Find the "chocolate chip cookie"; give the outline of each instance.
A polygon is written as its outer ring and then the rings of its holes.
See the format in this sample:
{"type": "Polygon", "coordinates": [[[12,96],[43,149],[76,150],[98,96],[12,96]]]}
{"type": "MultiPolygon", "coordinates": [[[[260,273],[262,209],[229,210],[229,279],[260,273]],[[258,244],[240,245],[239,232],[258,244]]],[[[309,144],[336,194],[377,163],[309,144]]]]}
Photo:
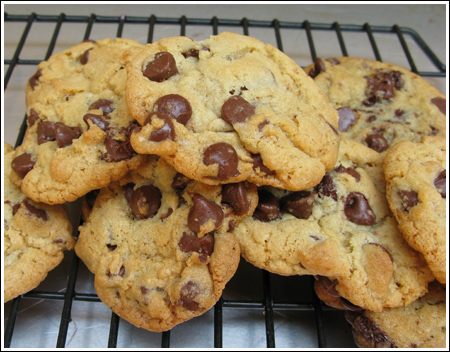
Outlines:
{"type": "Polygon", "coordinates": [[[144,50],[127,63],[127,102],[131,115],[143,126],[140,131],[132,134],[131,143],[134,149],[142,154],[156,154],[162,156],[181,173],[193,179],[212,185],[241,182],[247,180],[256,184],[273,186],[293,190],[304,190],[319,183],[325,172],[331,169],[336,161],[339,139],[337,132],[337,113],[330,105],[318,86],[289,58],[277,49],[250,37],[226,32],[198,42],[185,37],[166,38],[146,46],[144,50]]]}
{"type": "Polygon", "coordinates": [[[35,288],[46,278],[47,274],[61,262],[64,256],[63,251],[73,249],[75,242],[72,233],[72,226],[68,219],[65,207],[61,205],[49,205],[35,202],[26,197],[17,186],[13,185],[9,180],[10,171],[14,152],[13,147],[4,143],[4,186],[3,190],[4,200],[4,250],[4,270],[3,274],[4,282],[4,303],[35,288]]]}
{"type": "Polygon", "coordinates": [[[446,136],[446,96],[418,75],[403,68],[391,64],[358,58],[339,57],[328,59],[317,59],[314,64],[308,66],[305,70],[316,82],[329,99],[331,104],[339,113],[339,130],[343,136],[353,139],[381,153],[385,152],[391,145],[403,140],[418,142],[424,136],[446,136]]]}
{"type": "Polygon", "coordinates": [[[326,173],[321,182],[315,187],[304,191],[292,192],[266,186],[258,187],[259,203],[253,215],[240,222],[234,232],[240,244],[243,257],[256,266],[281,275],[299,275],[306,274],[325,277],[334,282],[335,291],[352,305],[380,312],[383,308],[407,305],[426,293],[428,284],[434,278],[422,257],[407,244],[398,230],[396,221],[390,210],[382,187],[382,155],[355,141],[343,138],[340,145],[339,157],[334,169],[326,173]]]}
{"type": "Polygon", "coordinates": [[[114,40],[105,39],[94,42],[84,42],[64,51],[57,53],[38,65],[38,71],[30,79],[26,88],[27,118],[28,127],[22,145],[17,148],[12,166],[13,170],[11,179],[27,196],[35,201],[51,204],[73,201],[92,190],[107,186],[112,181],[120,179],[131,169],[138,167],[145,159],[133,150],[129,141],[132,130],[137,124],[128,113],[125,98],[126,69],[122,55],[126,51],[131,55],[142,50],[142,46],[135,41],[119,38],[114,40]]]}
{"type": "Polygon", "coordinates": [[[405,141],[399,143],[390,148],[386,155],[384,163],[384,170],[386,178],[386,189],[389,205],[399,224],[399,229],[410,246],[422,254],[439,282],[446,284],[446,246],[447,242],[446,213],[446,137],[424,137],[420,143],[405,141]]]}
{"type": "Polygon", "coordinates": [[[446,348],[446,290],[445,286],[433,281],[428,293],[406,307],[387,309],[376,313],[367,310],[363,312],[356,312],[346,311],[346,317],[353,328],[353,335],[358,346],[362,348],[446,348]]]}
{"type": "Polygon", "coordinates": [[[239,243],[231,232],[242,218],[251,214],[257,203],[256,186],[245,182],[216,186],[207,185],[194,181],[179,173],[161,157],[151,156],[148,163],[133,171],[119,182],[113,182],[106,188],[101,189],[85,222],[80,228],[80,234],[75,249],[77,254],[95,276],[95,288],[100,299],[117,314],[134,325],[153,331],[165,331],[182,322],[204,313],[213,306],[220,297],[225,285],[235,273],[240,259],[239,243]]]}

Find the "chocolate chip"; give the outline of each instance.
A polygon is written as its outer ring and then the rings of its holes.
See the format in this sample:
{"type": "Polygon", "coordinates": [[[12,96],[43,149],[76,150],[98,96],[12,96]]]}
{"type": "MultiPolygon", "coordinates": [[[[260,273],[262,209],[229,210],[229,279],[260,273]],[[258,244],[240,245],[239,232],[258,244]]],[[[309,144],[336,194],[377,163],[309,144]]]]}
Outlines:
{"type": "Polygon", "coordinates": [[[125,197],[129,203],[131,202],[131,198],[134,192],[134,188],[135,184],[133,183],[128,183],[122,186],[122,192],[125,197]]]}
{"type": "Polygon", "coordinates": [[[93,124],[97,126],[102,130],[106,132],[109,126],[109,123],[103,116],[94,114],[87,114],[83,116],[84,123],[85,122],[89,130],[90,126],[89,121],[93,124]]]}
{"type": "Polygon", "coordinates": [[[311,216],[314,203],[314,193],[307,191],[299,191],[290,193],[282,198],[280,200],[281,209],[290,213],[296,217],[300,219],[307,219],[311,216]]]}
{"type": "Polygon", "coordinates": [[[247,197],[247,191],[245,187],[243,182],[240,183],[228,184],[223,185],[221,194],[222,196],[222,203],[226,203],[230,205],[237,214],[241,215],[247,213],[249,209],[249,205],[247,197]]]}
{"type": "Polygon", "coordinates": [[[266,166],[263,163],[263,161],[260,155],[261,154],[251,154],[251,156],[253,160],[253,165],[252,165],[254,170],[258,170],[259,168],[259,173],[261,173],[267,175],[274,175],[275,173],[275,171],[271,170],[266,166]]]}
{"type": "Polygon", "coordinates": [[[176,121],[184,125],[189,121],[192,115],[192,109],[190,104],[185,98],[180,95],[176,94],[170,94],[161,97],[156,101],[154,106],[154,110],[159,112],[163,112],[171,116],[176,119],[176,121]]]}
{"type": "Polygon", "coordinates": [[[130,137],[133,130],[135,128],[138,126],[136,122],[132,121],[127,128],[109,128],[104,143],[106,148],[106,152],[103,156],[107,162],[116,162],[130,159],[136,154],[132,147],[130,143],[130,137]]]}
{"type": "Polygon", "coordinates": [[[354,304],[348,300],[343,297],[341,297],[340,300],[341,303],[346,310],[355,312],[359,311],[363,311],[365,309],[361,307],[354,304]]]}
{"type": "Polygon", "coordinates": [[[403,208],[403,210],[407,212],[418,203],[418,193],[412,190],[408,191],[403,190],[399,190],[397,194],[400,198],[400,203],[403,208]]]}
{"type": "Polygon", "coordinates": [[[333,179],[328,173],[326,174],[325,174],[321,181],[315,188],[315,192],[319,194],[320,197],[326,196],[330,197],[336,201],[337,201],[337,194],[335,186],[333,180],[333,179]]]}
{"type": "Polygon", "coordinates": [[[435,97],[437,98],[433,98],[431,101],[440,111],[443,115],[446,115],[446,99],[441,97],[435,97]]]}
{"type": "Polygon", "coordinates": [[[315,278],[318,282],[322,288],[323,291],[327,294],[333,297],[341,297],[340,295],[334,287],[338,284],[338,280],[336,279],[331,280],[331,279],[325,276],[316,275],[315,278]]]}
{"type": "Polygon", "coordinates": [[[199,59],[199,50],[195,49],[191,49],[186,52],[182,53],[182,55],[186,58],[191,57],[195,57],[193,58],[199,59]]]}
{"type": "Polygon", "coordinates": [[[363,194],[359,192],[351,192],[346,198],[344,211],[347,219],[354,223],[361,225],[372,225],[375,221],[375,215],[370,206],[367,200],[363,194]]]}
{"type": "Polygon", "coordinates": [[[222,109],[222,119],[231,124],[240,123],[244,122],[249,118],[255,114],[255,108],[248,102],[240,96],[232,96],[223,104],[222,109]]]}
{"type": "Polygon", "coordinates": [[[81,134],[81,129],[78,127],[71,127],[66,125],[62,122],[59,122],[55,123],[55,132],[56,140],[58,147],[62,148],[63,147],[71,145],[73,140],[79,138],[81,134]]]}
{"type": "Polygon", "coordinates": [[[38,114],[35,109],[30,109],[30,113],[31,114],[27,115],[27,120],[28,124],[30,127],[34,125],[40,118],[38,114]]]}
{"type": "Polygon", "coordinates": [[[154,216],[158,211],[160,207],[161,203],[161,193],[158,188],[152,185],[145,185],[137,188],[132,194],[129,202],[132,212],[137,219],[146,219],[154,216]]]}
{"type": "Polygon", "coordinates": [[[154,116],[164,121],[164,124],[161,128],[153,130],[149,138],[150,141],[159,142],[166,140],[175,140],[175,129],[172,120],[171,116],[163,112],[152,112],[143,124],[147,124],[151,121],[154,116]]]}
{"type": "Polygon", "coordinates": [[[380,134],[375,133],[375,134],[368,135],[365,140],[366,145],[370,148],[380,153],[388,149],[389,148],[389,144],[387,140],[380,134]]]}
{"type": "Polygon", "coordinates": [[[394,89],[401,89],[404,83],[401,77],[401,72],[397,71],[389,71],[387,72],[380,72],[369,78],[369,86],[371,94],[381,97],[383,99],[391,99],[394,95],[394,89]]]}
{"type": "Polygon", "coordinates": [[[32,155],[28,153],[23,153],[12,160],[11,166],[14,171],[21,177],[23,178],[28,172],[32,170],[36,162],[36,161],[32,160],[32,155]]]}
{"type": "Polygon", "coordinates": [[[214,238],[213,234],[209,233],[200,238],[194,233],[184,232],[178,243],[180,250],[186,253],[196,252],[200,254],[199,258],[202,262],[206,262],[208,256],[212,255],[214,248],[214,238]]]}
{"type": "Polygon", "coordinates": [[[212,219],[214,223],[214,229],[217,229],[221,224],[223,220],[224,216],[222,209],[220,206],[212,201],[207,200],[204,196],[197,194],[193,194],[192,199],[194,204],[189,211],[188,216],[188,228],[192,231],[196,233],[201,232],[201,225],[205,224],[208,220],[212,219]]]}
{"type": "Polygon", "coordinates": [[[56,139],[55,124],[52,122],[47,120],[39,123],[37,127],[38,143],[40,145],[46,142],[51,141],[55,141],[56,139]]]}
{"type": "Polygon", "coordinates": [[[345,168],[344,166],[340,165],[335,169],[336,172],[341,173],[347,173],[354,177],[357,182],[361,181],[360,180],[360,175],[355,169],[348,167],[350,168],[345,168]]]}
{"type": "Polygon", "coordinates": [[[434,183],[434,184],[437,190],[440,194],[442,198],[446,198],[446,170],[444,170],[439,173],[439,175],[435,178],[434,183]]]}
{"type": "Polygon", "coordinates": [[[173,209],[170,207],[169,207],[166,213],[161,214],[160,216],[160,220],[164,220],[170,216],[173,212],[173,209]]]}
{"type": "Polygon", "coordinates": [[[218,170],[217,179],[221,180],[225,180],[229,177],[235,177],[239,175],[238,166],[239,159],[237,154],[234,148],[230,144],[224,143],[217,143],[210,146],[205,150],[204,154],[203,163],[206,165],[218,164],[218,170]]]}
{"type": "Polygon", "coordinates": [[[144,69],[143,74],[147,78],[152,81],[161,82],[179,73],[176,64],[176,62],[172,54],[168,52],[160,52],[155,55],[154,60],[148,63],[144,69]]]}
{"type": "Polygon", "coordinates": [[[180,305],[189,310],[194,311],[199,309],[199,304],[193,300],[201,293],[201,289],[200,286],[196,283],[192,281],[189,281],[181,288],[180,293],[180,305]]]}
{"type": "Polygon", "coordinates": [[[46,221],[48,220],[48,216],[45,210],[37,208],[37,207],[32,204],[30,199],[26,198],[22,203],[23,204],[30,215],[34,216],[43,220],[46,221]]]}
{"type": "Polygon", "coordinates": [[[326,68],[325,64],[321,58],[316,58],[315,62],[314,63],[314,68],[309,72],[309,76],[314,79],[314,78],[322,72],[326,72],[326,68]]]}
{"type": "Polygon", "coordinates": [[[351,108],[347,107],[343,107],[338,109],[339,118],[338,123],[338,130],[342,132],[344,132],[348,130],[354,123],[356,119],[356,116],[354,112],[351,108]]]}
{"type": "Polygon", "coordinates": [[[107,99],[100,99],[98,100],[89,106],[89,110],[101,110],[105,116],[113,112],[114,111],[113,102],[107,99]]]}
{"type": "Polygon", "coordinates": [[[114,251],[117,247],[117,245],[108,244],[106,245],[107,247],[110,251],[114,251]]]}
{"type": "Polygon", "coordinates": [[[177,173],[176,175],[175,175],[171,185],[176,191],[177,193],[181,193],[192,180],[186,176],[178,172],[177,173]]]}
{"type": "Polygon", "coordinates": [[[39,83],[39,79],[42,74],[42,70],[38,69],[35,74],[29,79],[29,83],[32,89],[34,90],[34,89],[39,83]]]}
{"type": "Polygon", "coordinates": [[[89,61],[89,53],[91,49],[92,51],[92,48],[87,50],[80,56],[80,62],[83,66],[84,65],[89,61]]]}
{"type": "Polygon", "coordinates": [[[264,222],[268,222],[273,221],[279,219],[282,215],[281,216],[280,205],[278,199],[270,192],[263,189],[258,190],[258,195],[259,199],[257,207],[254,212],[253,217],[255,219],[264,222]]]}

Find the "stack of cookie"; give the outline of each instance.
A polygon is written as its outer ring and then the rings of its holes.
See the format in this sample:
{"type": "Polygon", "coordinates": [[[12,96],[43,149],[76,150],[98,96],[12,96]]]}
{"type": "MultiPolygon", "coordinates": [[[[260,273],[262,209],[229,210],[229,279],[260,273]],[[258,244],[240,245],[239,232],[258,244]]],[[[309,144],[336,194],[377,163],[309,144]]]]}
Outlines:
{"type": "Polygon", "coordinates": [[[151,331],[164,331],[210,309],[220,297],[225,286],[235,273],[241,256],[254,265],[279,275],[315,275],[318,295],[329,305],[377,313],[410,305],[428,292],[429,283],[437,279],[445,285],[445,232],[445,96],[413,73],[390,65],[349,58],[318,60],[304,71],[278,49],[250,37],[225,32],[198,42],[185,37],[167,38],[145,46],[128,39],[88,41],[60,53],[41,63],[26,88],[28,127],[23,144],[14,151],[10,181],[34,202],[57,205],[84,197],[83,222],[74,250],[95,276],[95,287],[100,299],[122,318],[151,331]],[[430,225],[418,225],[441,211],[441,217],[430,225]]]}

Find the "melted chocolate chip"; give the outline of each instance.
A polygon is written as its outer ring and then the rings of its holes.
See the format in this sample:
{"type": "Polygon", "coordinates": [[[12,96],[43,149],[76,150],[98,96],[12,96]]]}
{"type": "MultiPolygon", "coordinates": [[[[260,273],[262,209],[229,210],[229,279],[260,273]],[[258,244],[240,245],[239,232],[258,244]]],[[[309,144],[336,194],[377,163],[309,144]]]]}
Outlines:
{"type": "Polygon", "coordinates": [[[369,81],[369,87],[371,91],[371,94],[379,96],[383,99],[391,99],[394,95],[394,89],[401,89],[404,83],[401,77],[401,72],[397,71],[390,71],[388,72],[380,72],[374,75],[369,81]]]}
{"type": "Polygon", "coordinates": [[[154,116],[164,121],[164,124],[161,128],[153,130],[149,138],[150,141],[159,142],[166,140],[175,140],[175,130],[171,116],[162,112],[154,112],[149,115],[150,116],[146,119],[145,124],[149,123],[154,116]]]}
{"type": "Polygon", "coordinates": [[[339,109],[338,110],[339,117],[338,126],[338,130],[342,132],[344,132],[348,130],[355,122],[356,118],[356,116],[354,112],[351,108],[347,107],[343,107],[339,109]]]}
{"type": "Polygon", "coordinates": [[[307,219],[311,216],[314,203],[314,193],[307,191],[297,191],[289,194],[280,199],[281,209],[290,213],[296,217],[300,219],[307,219]]]}
{"type": "Polygon", "coordinates": [[[444,170],[439,173],[439,175],[435,178],[434,183],[434,184],[437,190],[440,194],[442,198],[446,198],[446,170],[444,170]]]}
{"type": "Polygon", "coordinates": [[[251,154],[251,156],[253,160],[253,168],[254,170],[258,170],[259,168],[259,173],[262,173],[266,175],[274,175],[275,173],[275,171],[271,170],[266,166],[264,165],[261,157],[260,154],[251,154]]]}
{"type": "Polygon", "coordinates": [[[437,98],[433,98],[431,101],[440,111],[443,115],[446,115],[446,99],[441,97],[435,97],[437,98]]]}
{"type": "Polygon", "coordinates": [[[132,121],[127,128],[109,128],[104,143],[106,148],[106,152],[103,156],[107,162],[114,162],[131,159],[135,154],[135,152],[130,143],[130,137],[133,130],[135,128],[138,126],[136,121],[132,121]]]}
{"type": "Polygon", "coordinates": [[[398,195],[400,198],[400,203],[403,208],[403,210],[407,212],[418,203],[418,193],[412,190],[410,191],[400,190],[398,191],[398,195]]]}
{"type": "Polygon", "coordinates": [[[37,207],[32,204],[30,199],[26,198],[22,203],[23,204],[30,215],[34,216],[43,220],[46,221],[48,220],[48,216],[45,210],[37,208],[37,207]]]}
{"type": "Polygon", "coordinates": [[[232,96],[226,101],[222,107],[222,119],[231,124],[242,123],[255,114],[255,108],[248,102],[240,96],[232,96]]]}
{"type": "Polygon", "coordinates": [[[370,148],[380,153],[388,149],[389,148],[389,144],[387,140],[380,134],[371,134],[373,135],[368,135],[365,140],[366,145],[370,148]]]}
{"type": "Polygon", "coordinates": [[[309,76],[314,79],[314,78],[322,72],[326,72],[326,68],[325,64],[321,58],[316,58],[315,62],[314,63],[314,68],[309,72],[309,76]]]}
{"type": "Polygon", "coordinates": [[[354,311],[352,312],[362,311],[365,309],[354,304],[348,300],[343,297],[341,297],[340,300],[341,303],[344,308],[348,311],[354,311]]]}
{"type": "Polygon", "coordinates": [[[199,309],[199,304],[193,300],[201,293],[201,289],[200,286],[196,283],[192,281],[189,281],[181,288],[180,293],[180,305],[189,310],[194,311],[199,309]]]}
{"type": "Polygon", "coordinates": [[[123,194],[129,203],[131,202],[131,198],[134,192],[134,188],[135,184],[133,183],[128,183],[122,186],[122,190],[123,194]]]}
{"type": "Polygon", "coordinates": [[[32,170],[36,162],[32,159],[32,155],[28,153],[23,153],[12,160],[11,166],[14,171],[21,177],[23,178],[28,172],[32,170]]]}
{"type": "Polygon", "coordinates": [[[354,177],[357,182],[361,181],[360,180],[360,175],[355,169],[348,167],[350,168],[346,168],[341,165],[339,165],[335,170],[336,172],[341,173],[347,173],[354,177]]]}
{"type": "Polygon", "coordinates": [[[207,200],[205,197],[199,194],[193,194],[192,199],[194,203],[190,210],[188,214],[188,228],[192,231],[196,233],[201,232],[201,225],[205,224],[208,220],[212,219],[214,223],[214,230],[218,228],[221,224],[223,220],[224,216],[222,209],[220,206],[212,201],[207,200]]]}
{"type": "Polygon", "coordinates": [[[27,120],[28,124],[30,127],[34,125],[40,118],[38,114],[35,109],[30,109],[30,113],[31,114],[27,115],[27,120]]]}
{"type": "Polygon", "coordinates": [[[184,232],[178,244],[180,250],[186,253],[195,252],[199,253],[199,257],[202,262],[206,262],[208,256],[212,255],[214,248],[214,236],[210,233],[206,234],[200,238],[194,233],[184,232]]]}
{"type": "Polygon", "coordinates": [[[97,126],[102,130],[106,132],[109,126],[109,122],[104,118],[104,116],[93,114],[87,114],[83,116],[84,123],[85,122],[89,130],[90,126],[89,121],[93,124],[97,126]]]}
{"type": "Polygon", "coordinates": [[[333,297],[341,297],[337,291],[335,287],[338,283],[338,280],[336,279],[331,280],[331,279],[325,276],[316,275],[315,278],[319,283],[325,293],[333,297]]]}
{"type": "Polygon", "coordinates": [[[55,124],[55,132],[56,140],[58,147],[62,148],[63,147],[71,145],[73,140],[79,138],[81,134],[82,133],[80,128],[78,127],[71,127],[66,125],[62,122],[58,122],[56,123],[55,124]]]}
{"type": "Polygon", "coordinates": [[[346,311],[345,314],[346,319],[351,323],[357,343],[360,341],[362,342],[361,347],[366,348],[395,348],[397,347],[393,341],[380,329],[378,325],[371,320],[360,312],[350,311],[346,311]]]}
{"type": "Polygon", "coordinates": [[[192,115],[192,110],[191,106],[187,100],[180,95],[176,94],[170,94],[161,97],[156,101],[154,106],[154,110],[159,112],[163,112],[171,116],[176,119],[176,121],[184,125],[189,121],[192,115]]]}
{"type": "Polygon", "coordinates": [[[222,186],[222,203],[226,203],[230,205],[237,214],[241,215],[247,213],[249,209],[249,203],[247,197],[247,191],[245,187],[243,182],[240,183],[226,184],[222,186]]]}
{"type": "Polygon", "coordinates": [[[39,83],[39,79],[42,74],[42,70],[38,69],[35,74],[29,79],[29,83],[32,89],[34,90],[34,89],[39,83]]]}
{"type": "Polygon", "coordinates": [[[192,180],[186,176],[182,174],[177,172],[177,173],[174,178],[171,185],[176,191],[177,193],[181,193],[192,180]]]}
{"type": "Polygon", "coordinates": [[[176,62],[172,54],[168,52],[160,52],[155,55],[154,60],[148,63],[144,69],[143,74],[147,78],[152,81],[161,82],[179,73],[176,64],[176,62]]]}
{"type": "Polygon", "coordinates": [[[55,124],[52,122],[47,120],[39,123],[37,127],[38,143],[40,145],[46,142],[51,141],[55,141],[56,139],[55,124]]]}
{"type": "Polygon", "coordinates": [[[324,176],[320,183],[315,187],[315,192],[319,194],[320,197],[326,196],[330,197],[336,201],[337,201],[337,194],[335,186],[333,180],[333,179],[328,173],[324,175],[324,176]]]}
{"type": "Polygon", "coordinates": [[[91,49],[92,51],[92,48],[87,50],[80,56],[80,60],[79,58],[81,64],[83,65],[87,64],[87,63],[89,60],[89,53],[91,49]]]}
{"type": "Polygon", "coordinates": [[[347,219],[354,223],[361,225],[372,225],[375,221],[375,215],[370,206],[367,200],[363,194],[359,192],[351,192],[346,198],[344,211],[347,219]]]}
{"type": "Polygon", "coordinates": [[[113,112],[114,111],[113,102],[107,99],[100,99],[98,100],[89,106],[89,110],[101,110],[105,116],[113,112]]]}
{"type": "Polygon", "coordinates": [[[273,221],[279,219],[282,215],[280,209],[280,205],[278,200],[271,192],[261,189],[258,192],[259,199],[257,208],[255,210],[253,216],[254,219],[264,222],[268,222],[273,221]]]}
{"type": "Polygon", "coordinates": [[[234,148],[230,144],[224,143],[217,143],[210,146],[205,150],[204,154],[203,163],[206,165],[218,164],[218,170],[217,179],[221,180],[225,180],[229,177],[235,177],[239,175],[238,166],[239,159],[237,154],[234,148]]]}
{"type": "Polygon", "coordinates": [[[161,193],[158,188],[152,185],[145,185],[138,188],[132,193],[129,204],[132,211],[134,215],[137,219],[146,219],[154,216],[158,211],[160,207],[162,198],[161,193]]]}
{"type": "Polygon", "coordinates": [[[182,53],[182,54],[185,58],[192,57],[198,59],[199,59],[199,50],[195,49],[191,49],[186,52],[182,53]]]}

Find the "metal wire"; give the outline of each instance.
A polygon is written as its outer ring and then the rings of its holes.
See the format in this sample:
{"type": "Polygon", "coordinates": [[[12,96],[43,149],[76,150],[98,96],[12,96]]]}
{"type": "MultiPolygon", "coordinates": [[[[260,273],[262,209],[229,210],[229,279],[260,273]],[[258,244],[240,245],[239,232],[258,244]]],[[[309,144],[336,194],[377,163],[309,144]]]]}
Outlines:
{"type": "MultiPolygon", "coordinates": [[[[273,28],[278,48],[283,51],[282,30],[297,30],[306,32],[312,62],[317,58],[313,36],[314,31],[328,31],[336,33],[343,57],[348,55],[343,32],[358,32],[367,33],[375,58],[382,61],[374,33],[389,33],[398,37],[413,72],[429,77],[446,77],[446,68],[419,35],[413,29],[396,26],[371,26],[367,23],[360,25],[346,25],[335,22],[330,24],[304,22],[284,22],[277,19],[270,21],[256,21],[245,18],[238,20],[223,19],[216,17],[209,19],[188,18],[184,16],[177,18],[165,18],[152,15],[148,17],[126,16],[105,16],[94,14],[87,16],[73,16],[62,13],[58,16],[33,14],[27,15],[12,15],[4,13],[4,22],[22,22],[27,23],[12,58],[4,60],[4,64],[8,66],[4,79],[5,90],[14,69],[19,65],[36,65],[42,60],[36,59],[21,59],[20,55],[34,23],[41,22],[55,23],[55,28],[44,58],[49,58],[53,52],[62,26],[66,23],[85,23],[84,40],[89,39],[94,25],[110,23],[118,24],[116,36],[121,37],[126,24],[137,24],[148,25],[147,43],[153,42],[156,24],[180,26],[180,35],[186,35],[186,28],[192,25],[211,27],[213,36],[219,33],[219,26],[242,28],[244,35],[249,35],[249,28],[273,28]],[[403,36],[411,37],[438,71],[419,71],[403,36]]],[[[274,311],[289,310],[314,312],[318,343],[318,347],[326,348],[327,344],[322,303],[315,294],[313,287],[313,278],[311,277],[310,285],[312,302],[277,302],[273,300],[271,290],[271,273],[261,270],[263,301],[240,301],[220,299],[214,307],[214,347],[218,348],[223,347],[223,310],[246,308],[244,309],[265,310],[266,344],[268,348],[276,347],[276,337],[274,325],[274,311]]],[[[5,327],[4,341],[5,347],[10,347],[21,302],[25,299],[59,300],[64,302],[56,347],[65,347],[68,328],[71,318],[72,303],[76,301],[93,302],[101,302],[96,294],[75,292],[79,262],[74,252],[65,292],[45,292],[34,290],[16,298],[12,302],[9,317],[5,327]]],[[[108,347],[116,347],[120,325],[120,318],[113,312],[111,317],[108,347]]],[[[170,331],[161,333],[161,347],[170,348],[170,331]]],[[[21,143],[27,126],[25,116],[16,141],[16,147],[21,143]]]]}

